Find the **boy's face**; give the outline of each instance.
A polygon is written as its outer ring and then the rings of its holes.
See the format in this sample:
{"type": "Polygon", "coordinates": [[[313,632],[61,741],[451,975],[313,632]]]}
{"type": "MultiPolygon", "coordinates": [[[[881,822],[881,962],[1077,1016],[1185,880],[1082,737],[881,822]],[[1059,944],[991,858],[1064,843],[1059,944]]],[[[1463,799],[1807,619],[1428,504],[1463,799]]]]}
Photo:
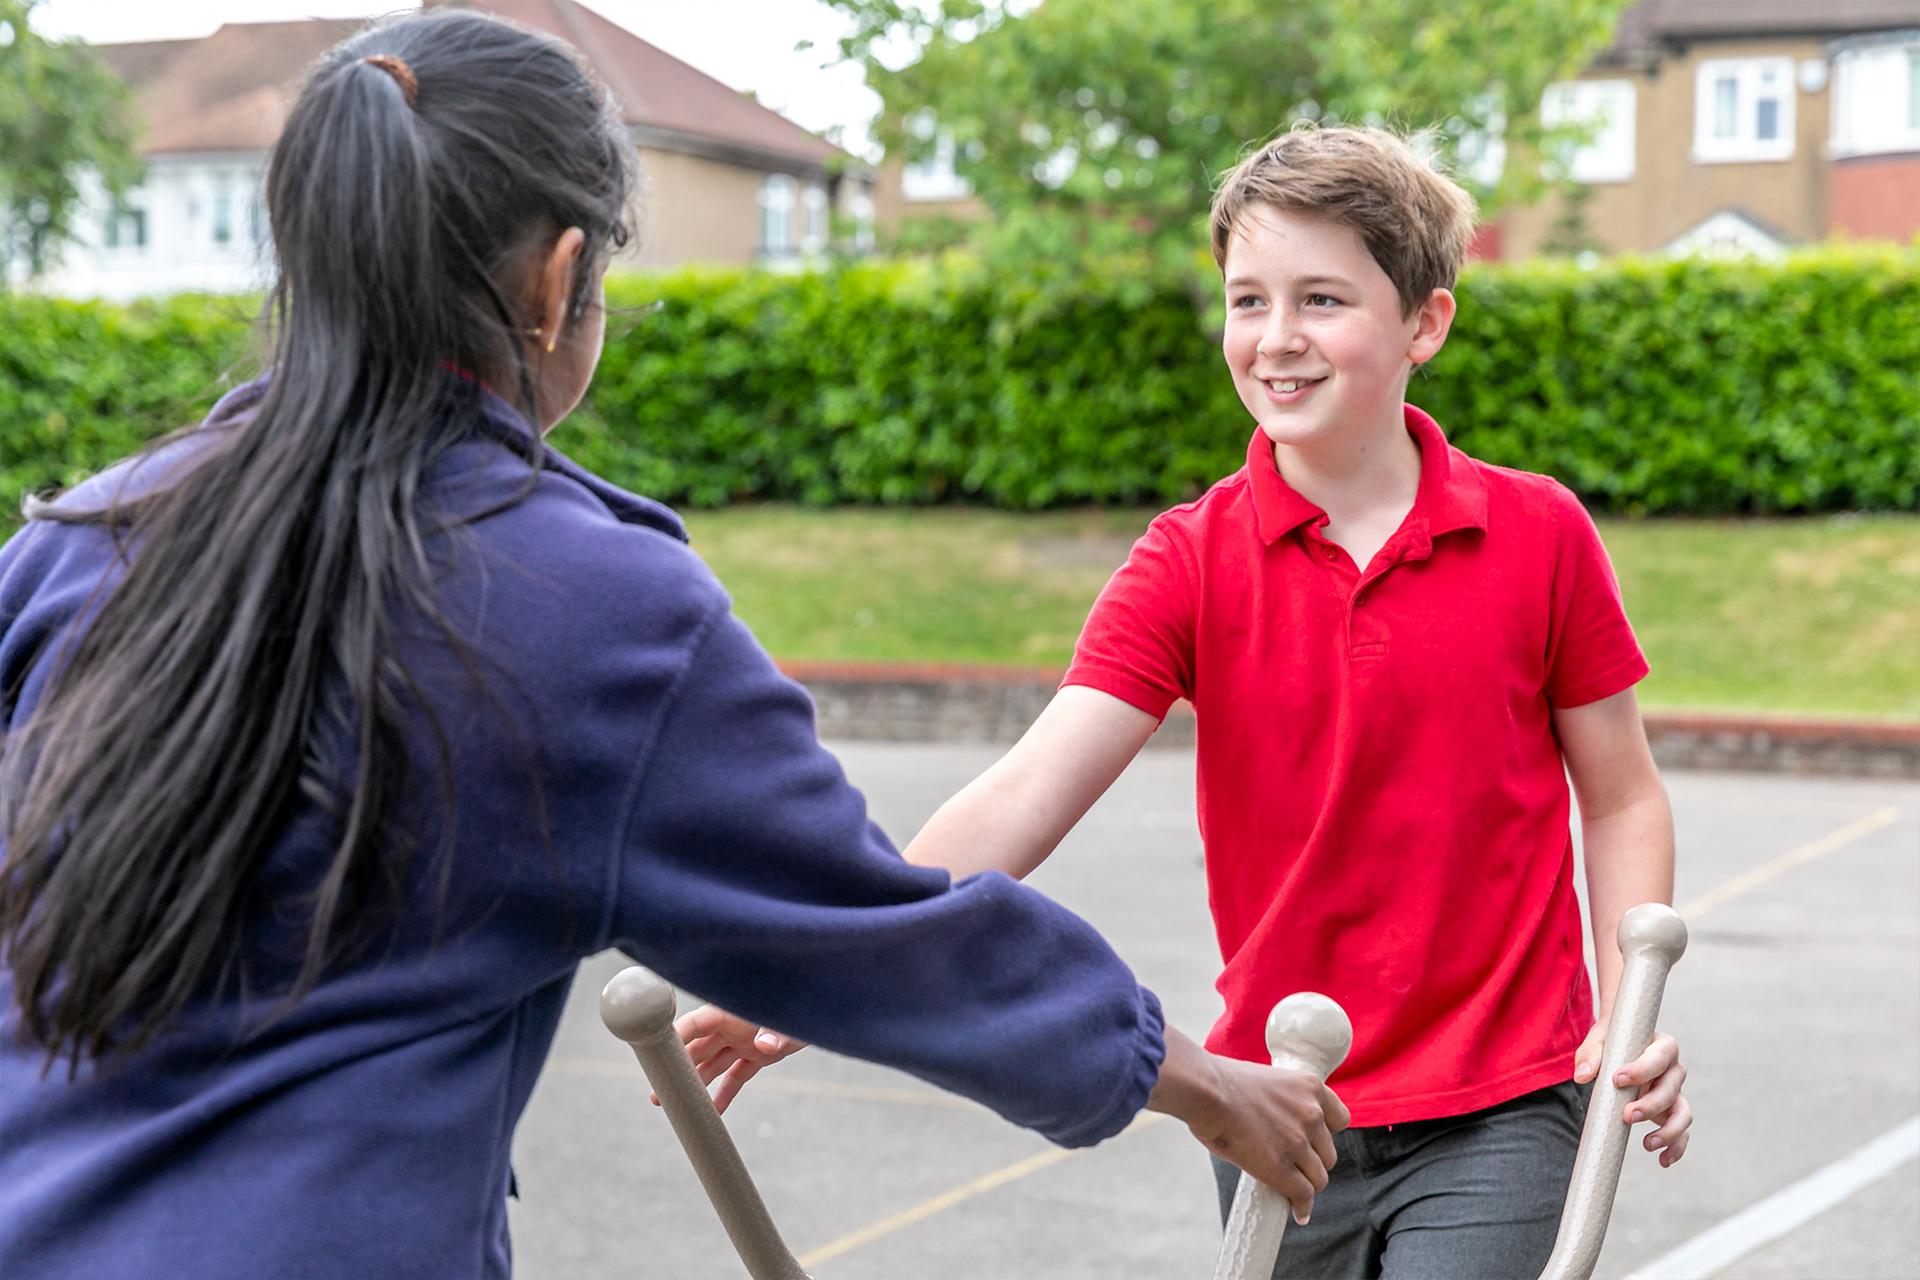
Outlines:
{"type": "Polygon", "coordinates": [[[1224,266],[1227,312],[1222,348],[1240,399],[1274,444],[1311,449],[1344,437],[1349,443],[1403,428],[1402,403],[1409,369],[1438,353],[1453,313],[1452,295],[1439,289],[1410,316],[1404,316],[1397,289],[1352,229],[1318,218],[1258,204],[1247,210],[1229,241],[1224,266]]]}

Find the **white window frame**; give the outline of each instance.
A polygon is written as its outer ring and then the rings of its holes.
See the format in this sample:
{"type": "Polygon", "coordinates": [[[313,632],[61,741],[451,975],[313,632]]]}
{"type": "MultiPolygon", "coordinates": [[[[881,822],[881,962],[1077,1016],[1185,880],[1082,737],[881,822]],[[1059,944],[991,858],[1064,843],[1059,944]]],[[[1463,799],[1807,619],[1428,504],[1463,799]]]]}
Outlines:
{"type": "Polygon", "coordinates": [[[829,233],[829,195],[827,187],[823,183],[809,182],[802,192],[803,224],[801,239],[802,253],[817,254],[826,249],[829,233]]]}
{"type": "Polygon", "coordinates": [[[1835,54],[1830,82],[1832,97],[1829,154],[1836,157],[1920,151],[1920,30],[1843,49],[1835,54]]]}
{"type": "Polygon", "coordinates": [[[761,220],[761,255],[767,258],[782,258],[792,256],[795,250],[792,228],[792,214],[795,196],[795,183],[791,176],[777,173],[767,175],[760,186],[759,201],[761,220]]]}
{"type": "Polygon", "coordinates": [[[1455,158],[1461,172],[1488,190],[1497,187],[1504,174],[1506,159],[1506,133],[1508,121],[1497,94],[1476,103],[1484,122],[1484,128],[1464,130],[1455,140],[1455,158]]]}
{"type": "Polygon", "coordinates": [[[98,247],[104,253],[117,256],[144,256],[150,249],[152,242],[151,214],[143,192],[133,191],[120,202],[110,202],[103,215],[98,247]]]}
{"type": "Polygon", "coordinates": [[[876,245],[874,223],[875,205],[870,189],[863,185],[855,187],[847,201],[847,213],[853,224],[852,244],[855,251],[861,253],[871,253],[876,245]]]}
{"type": "Polygon", "coordinates": [[[1630,182],[1636,171],[1637,86],[1632,80],[1616,79],[1562,81],[1551,85],[1543,93],[1540,110],[1541,123],[1550,126],[1577,124],[1594,126],[1590,140],[1575,147],[1564,160],[1567,175],[1582,184],[1630,182]]]}
{"type": "Polygon", "coordinates": [[[932,151],[923,158],[904,165],[901,174],[901,191],[903,199],[910,202],[932,202],[964,199],[972,194],[972,187],[956,172],[957,148],[952,136],[943,134],[934,139],[932,151]]]}
{"type": "Polygon", "coordinates": [[[1714,59],[1702,61],[1696,69],[1694,157],[1696,164],[1784,161],[1794,154],[1798,87],[1793,58],[1786,56],[1714,59]],[[1769,139],[1758,138],[1758,107],[1766,92],[1769,75],[1778,102],[1777,137],[1769,139]],[[1733,132],[1724,136],[1715,130],[1719,120],[1719,83],[1726,79],[1735,85],[1732,116],[1733,132]]]}
{"type": "Polygon", "coordinates": [[[238,184],[230,173],[216,172],[212,177],[210,197],[209,242],[220,251],[230,249],[238,240],[236,233],[239,199],[238,184]]]}

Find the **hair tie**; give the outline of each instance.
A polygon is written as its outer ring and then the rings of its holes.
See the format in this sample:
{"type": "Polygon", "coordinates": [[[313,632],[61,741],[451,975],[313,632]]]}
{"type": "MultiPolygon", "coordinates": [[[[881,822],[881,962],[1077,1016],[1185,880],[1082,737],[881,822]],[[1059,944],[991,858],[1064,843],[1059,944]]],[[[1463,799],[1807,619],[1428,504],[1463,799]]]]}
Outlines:
{"type": "Polygon", "coordinates": [[[363,57],[362,62],[376,67],[389,74],[401,88],[406,102],[410,108],[417,105],[418,93],[418,79],[405,61],[395,56],[382,54],[363,57]]]}

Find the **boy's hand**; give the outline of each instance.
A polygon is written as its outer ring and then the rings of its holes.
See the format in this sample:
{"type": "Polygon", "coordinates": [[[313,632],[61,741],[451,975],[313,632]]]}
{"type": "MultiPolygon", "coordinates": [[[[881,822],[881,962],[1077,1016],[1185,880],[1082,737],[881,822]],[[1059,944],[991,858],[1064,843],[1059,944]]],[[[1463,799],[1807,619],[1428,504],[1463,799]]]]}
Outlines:
{"type": "MultiPolygon", "coordinates": [[[[786,1058],[806,1046],[804,1042],[747,1021],[709,1003],[679,1017],[673,1027],[685,1047],[703,1085],[714,1086],[711,1096],[717,1112],[723,1113],[747,1082],[763,1067],[786,1058]]],[[[649,1095],[654,1104],[658,1105],[657,1095],[649,1095]]]]}
{"type": "MultiPolygon", "coordinates": [[[[1658,1032],[1645,1051],[1615,1074],[1614,1084],[1624,1088],[1645,1086],[1624,1108],[1623,1119],[1628,1125],[1651,1119],[1657,1128],[1643,1140],[1647,1151],[1658,1151],[1661,1167],[1669,1167],[1685,1156],[1692,1118],[1691,1108],[1681,1091],[1688,1072],[1680,1060],[1677,1043],[1673,1036],[1658,1032]]],[[[1574,1080],[1581,1084],[1593,1079],[1597,1073],[1604,1045],[1605,1025],[1597,1022],[1576,1053],[1574,1080]]]]}
{"type": "Polygon", "coordinates": [[[1167,1028],[1168,1055],[1147,1107],[1179,1117],[1208,1149],[1279,1192],[1292,1206],[1296,1222],[1307,1222],[1315,1193],[1325,1189],[1336,1155],[1331,1134],[1347,1127],[1349,1112],[1332,1090],[1310,1073],[1266,1066],[1210,1055],[1172,1027],[1167,1028]]]}

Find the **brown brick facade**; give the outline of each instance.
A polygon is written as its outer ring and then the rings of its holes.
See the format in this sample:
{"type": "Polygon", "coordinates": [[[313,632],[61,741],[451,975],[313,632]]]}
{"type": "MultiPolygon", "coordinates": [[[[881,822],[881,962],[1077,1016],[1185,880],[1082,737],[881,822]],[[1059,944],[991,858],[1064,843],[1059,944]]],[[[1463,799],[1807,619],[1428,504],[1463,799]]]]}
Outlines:
{"type": "Polygon", "coordinates": [[[1920,151],[1899,154],[1866,156],[1834,160],[1830,166],[1830,233],[1837,237],[1911,242],[1920,236],[1920,151]]]}

